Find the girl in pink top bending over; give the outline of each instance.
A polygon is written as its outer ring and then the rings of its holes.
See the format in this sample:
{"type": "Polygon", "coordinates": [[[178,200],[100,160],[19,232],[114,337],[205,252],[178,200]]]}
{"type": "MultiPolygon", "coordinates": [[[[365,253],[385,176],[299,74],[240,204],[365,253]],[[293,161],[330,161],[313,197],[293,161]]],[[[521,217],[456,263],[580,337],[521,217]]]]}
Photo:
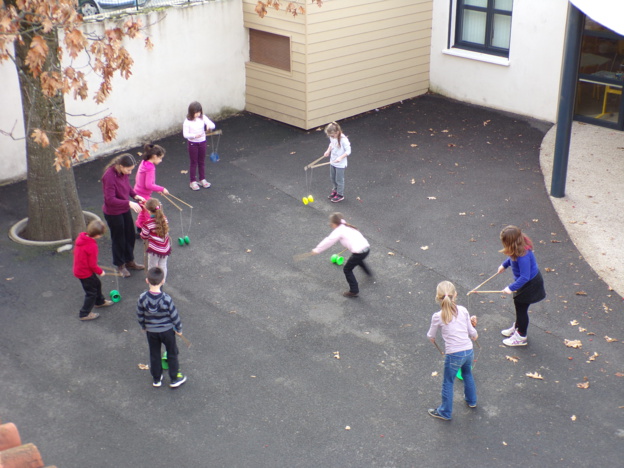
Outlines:
{"type": "Polygon", "coordinates": [[[433,314],[430,328],[426,335],[434,345],[437,332],[439,328],[445,344],[445,353],[444,374],[442,388],[442,404],[436,409],[429,409],[428,413],[433,417],[445,420],[451,420],[453,405],[453,391],[454,381],[459,369],[461,369],[464,383],[464,394],[467,405],[471,408],[476,408],[477,402],[476,388],[472,374],[473,352],[473,345],[471,340],[477,340],[478,336],[476,329],[477,316],[470,317],[467,309],[456,304],[457,293],[453,284],[448,281],[443,281],[437,285],[436,296],[436,302],[441,305],[441,310],[433,314]]]}
{"type": "Polygon", "coordinates": [[[352,254],[345,264],[343,270],[350,289],[344,292],[343,296],[351,298],[359,296],[359,288],[358,283],[352,270],[359,265],[369,277],[373,274],[364,262],[370,251],[370,246],[368,242],[357,228],[347,223],[341,213],[336,212],[330,215],[329,220],[329,225],[333,229],[332,233],[319,243],[310,253],[314,255],[321,253],[339,241],[345,249],[349,250],[352,254]]]}
{"type": "MultiPolygon", "coordinates": [[[[166,188],[156,184],[156,168],[162,161],[165,155],[165,149],[159,145],[149,144],[145,144],[142,156],[142,161],[139,166],[134,187],[135,192],[146,200],[150,199],[154,191],[168,195],[169,193],[166,188]]],[[[138,215],[136,223],[137,231],[140,233],[145,222],[151,218],[144,206],[142,210],[138,215]]]]}

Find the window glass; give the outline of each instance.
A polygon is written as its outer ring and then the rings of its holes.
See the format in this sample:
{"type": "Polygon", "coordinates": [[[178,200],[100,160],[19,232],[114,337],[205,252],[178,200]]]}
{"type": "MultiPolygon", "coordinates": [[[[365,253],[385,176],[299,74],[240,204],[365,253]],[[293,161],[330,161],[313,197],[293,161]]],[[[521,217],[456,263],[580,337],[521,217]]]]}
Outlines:
{"type": "Polygon", "coordinates": [[[513,0],[495,0],[495,3],[494,8],[500,10],[501,10],[512,12],[513,0]]]}
{"type": "Polygon", "coordinates": [[[487,6],[488,0],[465,0],[464,4],[467,5],[481,7],[486,8],[487,6]]]}
{"type": "Polygon", "coordinates": [[[290,71],[290,38],[288,37],[253,29],[249,29],[250,53],[250,61],[287,71],[290,71]]]}
{"type": "Polygon", "coordinates": [[[505,49],[509,49],[510,39],[511,21],[511,17],[507,15],[503,15],[495,14],[494,17],[493,25],[492,46],[501,48],[505,49]]]}
{"type": "Polygon", "coordinates": [[[478,44],[485,44],[485,35],[487,15],[485,12],[480,12],[469,10],[464,11],[463,34],[462,40],[478,44]]]}

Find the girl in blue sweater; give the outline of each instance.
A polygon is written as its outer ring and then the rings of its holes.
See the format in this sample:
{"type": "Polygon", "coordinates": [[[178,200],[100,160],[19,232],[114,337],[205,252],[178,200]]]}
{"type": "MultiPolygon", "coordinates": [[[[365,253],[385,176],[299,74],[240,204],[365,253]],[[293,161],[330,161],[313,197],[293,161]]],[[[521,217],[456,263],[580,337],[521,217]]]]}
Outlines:
{"type": "Polygon", "coordinates": [[[516,313],[516,320],[510,328],[501,331],[502,335],[509,338],[504,339],[503,343],[508,346],[527,346],[527,331],[529,323],[528,309],[531,304],[539,302],[546,297],[543,280],[533,252],[533,245],[531,239],[522,233],[519,227],[509,225],[501,231],[500,236],[503,248],[500,252],[510,256],[498,267],[498,273],[501,273],[511,265],[515,281],[502,290],[507,294],[513,294],[516,313]]]}

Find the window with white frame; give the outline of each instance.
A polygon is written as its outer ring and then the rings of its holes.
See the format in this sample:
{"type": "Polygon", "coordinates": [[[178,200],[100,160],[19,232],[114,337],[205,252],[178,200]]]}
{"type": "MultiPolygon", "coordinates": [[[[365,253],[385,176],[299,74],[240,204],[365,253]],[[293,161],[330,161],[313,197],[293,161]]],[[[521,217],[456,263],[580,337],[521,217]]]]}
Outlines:
{"type": "Polygon", "coordinates": [[[513,0],[456,0],[454,47],[504,57],[509,57],[509,53],[513,0]]]}

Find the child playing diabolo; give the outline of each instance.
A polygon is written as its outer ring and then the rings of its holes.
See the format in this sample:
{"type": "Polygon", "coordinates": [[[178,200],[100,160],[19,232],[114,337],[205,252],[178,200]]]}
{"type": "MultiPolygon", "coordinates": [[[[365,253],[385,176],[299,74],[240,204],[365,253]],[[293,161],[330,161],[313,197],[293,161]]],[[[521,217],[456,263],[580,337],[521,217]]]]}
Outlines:
{"type": "Polygon", "coordinates": [[[332,122],[325,127],[325,134],[329,137],[330,143],[323,157],[330,157],[330,177],[332,184],[332,191],[328,198],[332,202],[337,203],[344,200],[345,188],[345,170],[347,166],[347,159],[351,152],[351,146],[348,137],[342,133],[342,130],[339,124],[335,122],[332,122]]]}
{"type": "Polygon", "coordinates": [[[359,286],[357,281],[353,272],[354,268],[359,265],[369,277],[373,275],[364,261],[370,253],[370,245],[366,239],[356,227],[346,222],[342,213],[337,212],[330,215],[329,220],[329,224],[333,231],[324,239],[309,253],[304,255],[316,255],[326,250],[339,241],[345,249],[350,251],[352,255],[348,259],[343,268],[344,275],[349,285],[349,290],[342,293],[344,297],[353,298],[359,296],[359,286]]]}
{"type": "Polygon", "coordinates": [[[113,305],[112,301],[106,300],[102,293],[102,287],[101,282],[98,276],[103,276],[106,274],[98,264],[98,249],[97,240],[106,232],[106,226],[101,220],[94,220],[89,223],[86,232],[81,232],[75,242],[74,253],[73,272],[75,277],[79,279],[85,292],[85,297],[83,305],[79,313],[79,319],[85,321],[97,319],[100,314],[92,312],[93,307],[99,308],[113,305]]]}
{"type": "Polygon", "coordinates": [[[436,292],[436,302],[441,305],[441,310],[433,314],[430,328],[426,335],[433,344],[439,328],[445,344],[445,353],[444,374],[441,394],[443,403],[436,409],[429,409],[428,413],[433,417],[445,420],[451,420],[453,405],[453,393],[454,381],[459,369],[461,369],[464,385],[464,395],[467,405],[471,408],[476,408],[477,402],[476,388],[472,372],[473,354],[473,345],[471,340],[476,341],[478,337],[475,327],[477,322],[477,316],[470,317],[468,311],[463,307],[456,304],[457,293],[453,284],[447,280],[438,284],[436,292]]]}
{"type": "MultiPolygon", "coordinates": [[[[134,188],[135,192],[146,200],[151,198],[153,191],[161,192],[168,196],[169,192],[166,188],[156,184],[156,168],[162,161],[165,155],[165,149],[159,145],[151,144],[145,144],[142,156],[142,160],[137,171],[136,180],[134,188]]],[[[144,208],[139,214],[136,223],[137,229],[140,233],[143,224],[149,219],[149,215],[144,208]]]]}
{"type": "Polygon", "coordinates": [[[531,239],[522,233],[520,228],[510,225],[501,230],[500,237],[503,248],[501,252],[509,257],[498,267],[498,273],[501,273],[511,266],[514,278],[514,282],[507,286],[503,291],[507,294],[513,294],[516,315],[516,319],[510,328],[501,331],[502,336],[509,337],[502,341],[507,346],[526,346],[528,341],[527,336],[529,321],[528,309],[530,305],[543,300],[546,296],[543,279],[533,252],[533,245],[531,239]]]}
{"type": "Polygon", "coordinates": [[[171,252],[171,245],[170,238],[168,234],[169,229],[167,219],[163,212],[162,205],[156,198],[150,198],[145,205],[145,210],[149,216],[142,226],[141,234],[141,238],[145,240],[147,245],[146,247],[148,268],[158,267],[163,270],[165,281],[167,274],[167,259],[171,252]]]}
{"type": "Polygon", "coordinates": [[[148,270],[146,281],[150,289],[139,296],[136,312],[139,324],[146,333],[150,354],[150,371],[153,378],[153,387],[160,387],[163,381],[161,354],[161,345],[164,344],[167,355],[171,388],[176,388],[186,382],[187,378],[179,372],[178,351],[176,340],[176,335],[182,336],[182,324],[173,300],[168,294],[161,291],[161,287],[164,283],[164,271],[158,267],[153,267],[148,270]]]}

